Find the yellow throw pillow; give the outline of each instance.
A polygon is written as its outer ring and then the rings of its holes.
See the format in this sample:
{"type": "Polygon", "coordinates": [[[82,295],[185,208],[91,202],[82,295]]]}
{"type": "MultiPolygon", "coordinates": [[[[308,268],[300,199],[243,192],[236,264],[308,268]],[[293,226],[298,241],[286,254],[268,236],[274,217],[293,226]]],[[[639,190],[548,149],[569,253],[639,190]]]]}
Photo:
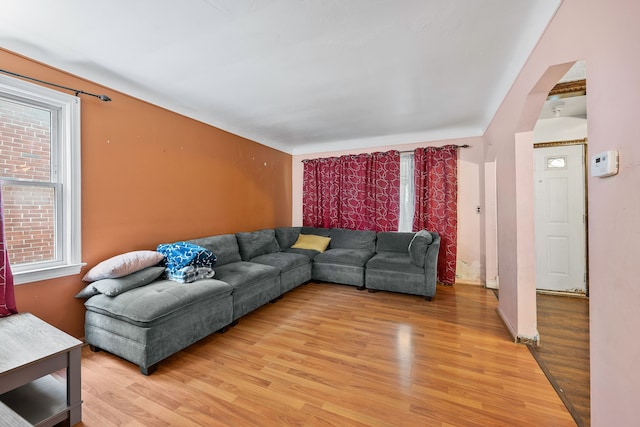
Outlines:
{"type": "Polygon", "coordinates": [[[315,250],[320,252],[324,252],[328,246],[331,239],[327,237],[315,235],[310,235],[300,234],[297,240],[291,247],[292,248],[304,249],[315,250]]]}

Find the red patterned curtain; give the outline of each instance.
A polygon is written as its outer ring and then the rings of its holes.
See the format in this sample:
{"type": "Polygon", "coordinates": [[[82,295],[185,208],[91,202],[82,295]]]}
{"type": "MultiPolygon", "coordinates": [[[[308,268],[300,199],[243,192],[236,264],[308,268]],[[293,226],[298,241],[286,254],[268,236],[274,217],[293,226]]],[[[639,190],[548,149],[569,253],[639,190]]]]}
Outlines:
{"type": "Polygon", "coordinates": [[[453,285],[455,281],[456,271],[457,241],[457,146],[446,146],[438,148],[432,147],[415,149],[414,156],[415,205],[413,225],[413,231],[424,229],[438,232],[441,237],[441,243],[438,261],[438,276],[441,283],[453,285]]]}
{"type": "Polygon", "coordinates": [[[17,313],[14,291],[13,277],[9,263],[4,234],[4,217],[2,205],[2,196],[0,190],[0,317],[5,317],[17,313]]]}
{"type": "Polygon", "coordinates": [[[304,164],[303,185],[303,225],[308,226],[329,228],[334,227],[358,230],[388,231],[397,230],[399,214],[399,184],[400,156],[397,150],[384,153],[362,154],[320,159],[306,160],[304,164]]]}
{"type": "Polygon", "coordinates": [[[339,202],[341,167],[337,157],[323,159],[307,160],[304,162],[303,185],[303,224],[310,226],[327,228],[333,226],[330,224],[337,224],[339,219],[339,202]]]}

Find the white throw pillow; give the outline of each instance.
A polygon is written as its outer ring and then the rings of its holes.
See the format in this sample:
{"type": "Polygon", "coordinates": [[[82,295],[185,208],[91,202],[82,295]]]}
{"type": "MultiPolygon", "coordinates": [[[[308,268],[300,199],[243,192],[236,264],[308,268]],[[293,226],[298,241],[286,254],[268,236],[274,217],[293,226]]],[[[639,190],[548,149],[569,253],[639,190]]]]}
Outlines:
{"type": "Polygon", "coordinates": [[[125,253],[105,260],[98,264],[85,274],[82,280],[86,282],[92,282],[98,280],[112,278],[118,278],[157,264],[163,259],[163,255],[159,252],[148,250],[140,250],[125,253]]]}

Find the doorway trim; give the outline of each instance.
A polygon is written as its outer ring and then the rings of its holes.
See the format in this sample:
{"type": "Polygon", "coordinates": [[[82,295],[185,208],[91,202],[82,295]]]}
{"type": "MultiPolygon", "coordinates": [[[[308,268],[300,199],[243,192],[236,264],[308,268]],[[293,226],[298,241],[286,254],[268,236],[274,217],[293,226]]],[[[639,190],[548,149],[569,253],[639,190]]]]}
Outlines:
{"type": "MultiPolygon", "coordinates": [[[[555,141],[548,142],[534,143],[534,149],[539,148],[576,145],[581,145],[583,149],[584,189],[584,207],[585,259],[585,295],[577,294],[574,296],[579,297],[589,297],[589,235],[588,194],[587,164],[588,142],[588,137],[580,139],[555,141]]],[[[572,293],[556,292],[559,294],[567,296],[572,296],[572,293]]],[[[540,293],[557,293],[552,291],[546,291],[536,290],[540,293]]]]}

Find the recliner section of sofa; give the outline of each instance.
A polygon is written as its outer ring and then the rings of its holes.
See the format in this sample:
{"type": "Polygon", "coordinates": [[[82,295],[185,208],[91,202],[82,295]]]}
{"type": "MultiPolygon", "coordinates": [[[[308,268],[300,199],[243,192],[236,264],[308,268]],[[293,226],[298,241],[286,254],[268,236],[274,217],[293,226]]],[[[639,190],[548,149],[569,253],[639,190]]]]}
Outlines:
{"type": "Polygon", "coordinates": [[[306,227],[280,227],[280,228],[205,237],[188,241],[216,253],[215,277],[185,284],[162,279],[115,296],[96,295],[86,300],[85,340],[95,351],[102,349],[137,364],[143,374],[148,375],[155,371],[160,361],[216,331],[224,331],[245,315],[270,302],[274,302],[287,292],[311,280],[344,284],[372,290],[382,290],[420,295],[430,299],[435,295],[436,269],[440,238],[436,233],[429,233],[430,238],[413,245],[418,237],[415,233],[378,232],[306,227]],[[300,234],[314,234],[331,238],[329,246],[324,252],[300,248],[292,248],[300,234]]]}

